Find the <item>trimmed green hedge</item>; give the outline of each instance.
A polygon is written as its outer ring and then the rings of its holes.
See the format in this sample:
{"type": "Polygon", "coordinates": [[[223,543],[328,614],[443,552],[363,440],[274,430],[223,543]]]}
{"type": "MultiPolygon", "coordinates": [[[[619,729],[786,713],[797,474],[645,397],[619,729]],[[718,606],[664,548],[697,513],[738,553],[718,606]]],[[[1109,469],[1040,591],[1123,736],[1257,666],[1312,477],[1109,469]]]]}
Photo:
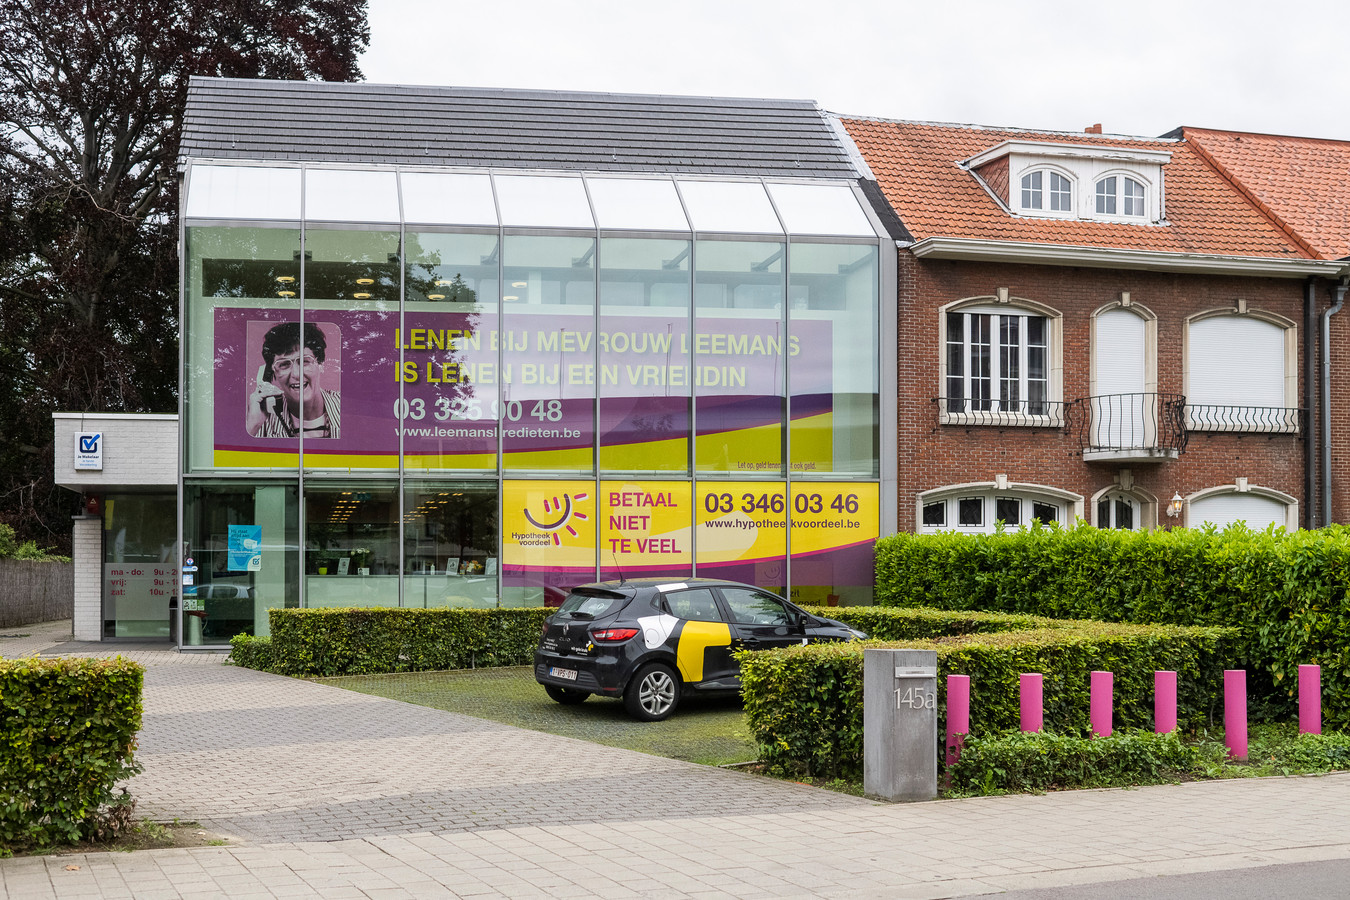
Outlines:
{"type": "Polygon", "coordinates": [[[1074,623],[1030,615],[948,610],[927,608],[862,607],[804,607],[811,613],[836,620],[867,633],[872,640],[892,641],[922,639],[1046,628],[1068,627],[1074,623]]]}
{"type": "MultiPolygon", "coordinates": [[[[1068,734],[1087,733],[1090,671],[1113,671],[1116,727],[1152,728],[1154,670],[1178,671],[1178,717],[1181,725],[1202,725],[1221,707],[1222,672],[1235,664],[1237,632],[1233,629],[1135,625],[1091,622],[1058,622],[1052,627],[903,641],[906,647],[937,650],[939,680],[938,717],[946,722],[945,677],[951,673],[971,676],[971,733],[987,735],[1019,727],[1019,674],[1038,671],[1044,675],[1046,729],[1068,734]]],[[[788,771],[814,776],[855,778],[862,776],[863,650],[870,646],[895,646],[894,640],[812,645],[739,654],[746,715],[765,764],[788,771]]]]}
{"type": "Polygon", "coordinates": [[[231,661],[288,675],[319,676],[370,674],[532,664],[545,619],[556,610],[541,607],[520,609],[396,608],[350,608],[272,609],[269,618],[271,637],[265,648],[255,638],[232,641],[231,661]]]}
{"type": "Polygon", "coordinates": [[[114,659],[38,659],[0,660],[0,847],[17,848],[75,841],[97,834],[106,834],[109,820],[130,818],[119,814],[130,802],[113,794],[116,783],[140,771],[133,759],[136,735],[141,726],[143,667],[119,657],[114,659]]]}
{"type": "Polygon", "coordinates": [[[1254,532],[1238,524],[1223,531],[1187,529],[1145,532],[1101,530],[1081,525],[1067,529],[1037,527],[992,535],[893,535],[877,542],[877,603],[888,606],[928,606],[953,610],[980,610],[1121,622],[1235,626],[1241,629],[1245,653],[1257,671],[1257,691],[1266,680],[1285,703],[1296,694],[1298,664],[1321,664],[1327,723],[1350,728],[1350,527],[1334,526],[1316,530],[1254,532]]]}

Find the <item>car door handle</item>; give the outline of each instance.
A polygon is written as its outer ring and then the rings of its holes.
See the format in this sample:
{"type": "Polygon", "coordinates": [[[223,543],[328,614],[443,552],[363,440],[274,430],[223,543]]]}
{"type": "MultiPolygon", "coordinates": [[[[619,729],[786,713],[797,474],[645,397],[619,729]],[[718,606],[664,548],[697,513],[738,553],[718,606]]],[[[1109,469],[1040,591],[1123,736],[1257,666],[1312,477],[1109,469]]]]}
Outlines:
{"type": "Polygon", "coordinates": [[[743,638],[740,643],[743,648],[752,650],[757,649],[762,646],[762,642],[755,638],[743,638]]]}

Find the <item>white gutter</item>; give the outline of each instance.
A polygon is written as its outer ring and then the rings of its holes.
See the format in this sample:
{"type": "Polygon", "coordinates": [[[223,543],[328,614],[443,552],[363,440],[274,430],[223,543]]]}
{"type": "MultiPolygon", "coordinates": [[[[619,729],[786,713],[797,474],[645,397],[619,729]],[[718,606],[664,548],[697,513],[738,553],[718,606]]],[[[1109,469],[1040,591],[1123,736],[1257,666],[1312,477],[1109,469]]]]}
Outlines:
{"type": "Polygon", "coordinates": [[[922,239],[907,248],[918,258],[949,259],[1143,270],[1292,278],[1302,278],[1310,275],[1333,278],[1350,273],[1350,264],[1343,260],[1293,259],[1104,248],[1055,244],[939,237],[922,239]]]}

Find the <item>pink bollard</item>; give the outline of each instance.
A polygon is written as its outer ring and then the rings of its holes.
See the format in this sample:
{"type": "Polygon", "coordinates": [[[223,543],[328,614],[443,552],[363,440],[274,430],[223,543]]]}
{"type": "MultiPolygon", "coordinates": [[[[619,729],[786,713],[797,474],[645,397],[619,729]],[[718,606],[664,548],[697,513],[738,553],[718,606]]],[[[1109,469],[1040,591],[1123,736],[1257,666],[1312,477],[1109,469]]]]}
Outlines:
{"type": "Polygon", "coordinates": [[[970,688],[970,676],[949,674],[947,678],[947,714],[946,765],[950,767],[956,763],[959,758],[964,738],[969,732],[970,688]]]}
{"type": "Polygon", "coordinates": [[[1225,742],[1232,757],[1238,760],[1245,760],[1248,756],[1246,684],[1245,670],[1224,670],[1224,707],[1225,742]]]}
{"type": "Polygon", "coordinates": [[[1322,734],[1320,665],[1299,665],[1298,670],[1299,710],[1299,733],[1322,734]]]}
{"type": "Polygon", "coordinates": [[[1093,736],[1110,737],[1113,731],[1113,673],[1105,671],[1092,671],[1090,678],[1090,728],[1093,736]]]}
{"type": "Polygon", "coordinates": [[[1040,732],[1043,728],[1043,676],[1039,673],[1022,673],[1020,677],[1020,727],[1023,732],[1040,732]]]}
{"type": "Polygon", "coordinates": [[[1166,734],[1177,730],[1177,672],[1162,670],[1155,672],[1155,733],[1166,734]]]}

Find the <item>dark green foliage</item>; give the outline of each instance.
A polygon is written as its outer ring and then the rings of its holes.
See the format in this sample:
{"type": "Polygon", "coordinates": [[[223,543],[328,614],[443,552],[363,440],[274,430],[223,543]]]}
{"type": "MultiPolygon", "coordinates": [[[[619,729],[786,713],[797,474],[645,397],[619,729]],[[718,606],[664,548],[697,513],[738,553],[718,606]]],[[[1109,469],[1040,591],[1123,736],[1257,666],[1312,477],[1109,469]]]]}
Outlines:
{"type": "Polygon", "coordinates": [[[71,558],[52,554],[39,548],[34,540],[30,540],[20,543],[17,539],[15,529],[8,525],[0,524],[0,559],[12,559],[45,562],[69,562],[71,558]]]}
{"type": "MultiPolygon", "coordinates": [[[[523,609],[431,609],[359,608],[275,609],[270,611],[270,670],[286,675],[327,676],[422,671],[532,664],[545,619],[555,611],[543,607],[523,609]]],[[[261,660],[267,651],[257,647],[256,640],[240,642],[237,637],[232,643],[231,659],[242,665],[261,660]]]]}
{"type": "Polygon", "coordinates": [[[928,606],[954,610],[981,610],[1122,622],[1236,626],[1242,630],[1242,654],[1253,667],[1253,697],[1273,709],[1284,709],[1296,692],[1298,664],[1321,664],[1327,722],[1338,729],[1350,725],[1350,529],[1340,525],[1312,531],[1253,531],[1237,525],[1223,531],[1186,529],[1145,532],[1101,530],[1082,525],[1069,529],[1029,529],[987,536],[899,534],[877,543],[877,603],[888,606],[928,606]]]}
{"type": "Polygon", "coordinates": [[[74,841],[95,836],[109,837],[110,824],[129,821],[129,801],[125,794],[114,797],[114,785],[140,771],[133,759],[135,737],[141,726],[143,667],[123,659],[28,659],[0,660],[0,848],[14,849],[74,841]]]}
{"type": "Polygon", "coordinates": [[[1039,627],[1057,627],[1069,624],[1062,621],[1027,615],[1008,615],[997,613],[937,609],[873,607],[806,607],[813,614],[834,619],[866,633],[873,640],[904,640],[1020,630],[1039,627]]]}
{"type": "Polygon", "coordinates": [[[261,671],[270,671],[272,667],[272,638],[264,636],[258,637],[246,634],[238,634],[230,640],[231,650],[226,663],[261,671]]]}
{"type": "Polygon", "coordinates": [[[1254,759],[1259,757],[1266,750],[1270,763],[1281,769],[1303,771],[1327,771],[1350,768],[1350,736],[1340,733],[1331,733],[1321,735],[1303,734],[1291,739],[1273,742],[1267,747],[1254,741],[1249,745],[1254,759]]]}
{"type": "MultiPolygon", "coordinates": [[[[945,678],[949,673],[971,676],[971,733],[988,735],[1019,726],[1019,674],[1038,671],[1044,675],[1045,723],[1048,730],[1069,734],[1086,734],[1090,671],[1103,670],[1115,673],[1115,726],[1120,727],[1153,727],[1153,671],[1178,671],[1178,717],[1183,726],[1205,724],[1220,706],[1223,670],[1234,665],[1236,630],[1059,621],[1020,631],[903,639],[906,647],[937,650],[939,679],[938,718],[946,723],[945,678]]],[[[761,750],[761,760],[775,768],[818,777],[860,778],[862,762],[862,677],[864,648],[896,644],[873,641],[814,645],[740,654],[746,716],[761,750]]]]}
{"type": "Polygon", "coordinates": [[[1165,783],[1222,764],[1227,749],[1215,742],[1183,743],[1176,733],[1161,735],[1146,731],[1122,731],[1108,737],[1092,738],[1044,733],[1011,732],[986,736],[972,735],[963,746],[959,761],[948,770],[951,792],[961,794],[988,794],[993,793],[1165,783]]]}

